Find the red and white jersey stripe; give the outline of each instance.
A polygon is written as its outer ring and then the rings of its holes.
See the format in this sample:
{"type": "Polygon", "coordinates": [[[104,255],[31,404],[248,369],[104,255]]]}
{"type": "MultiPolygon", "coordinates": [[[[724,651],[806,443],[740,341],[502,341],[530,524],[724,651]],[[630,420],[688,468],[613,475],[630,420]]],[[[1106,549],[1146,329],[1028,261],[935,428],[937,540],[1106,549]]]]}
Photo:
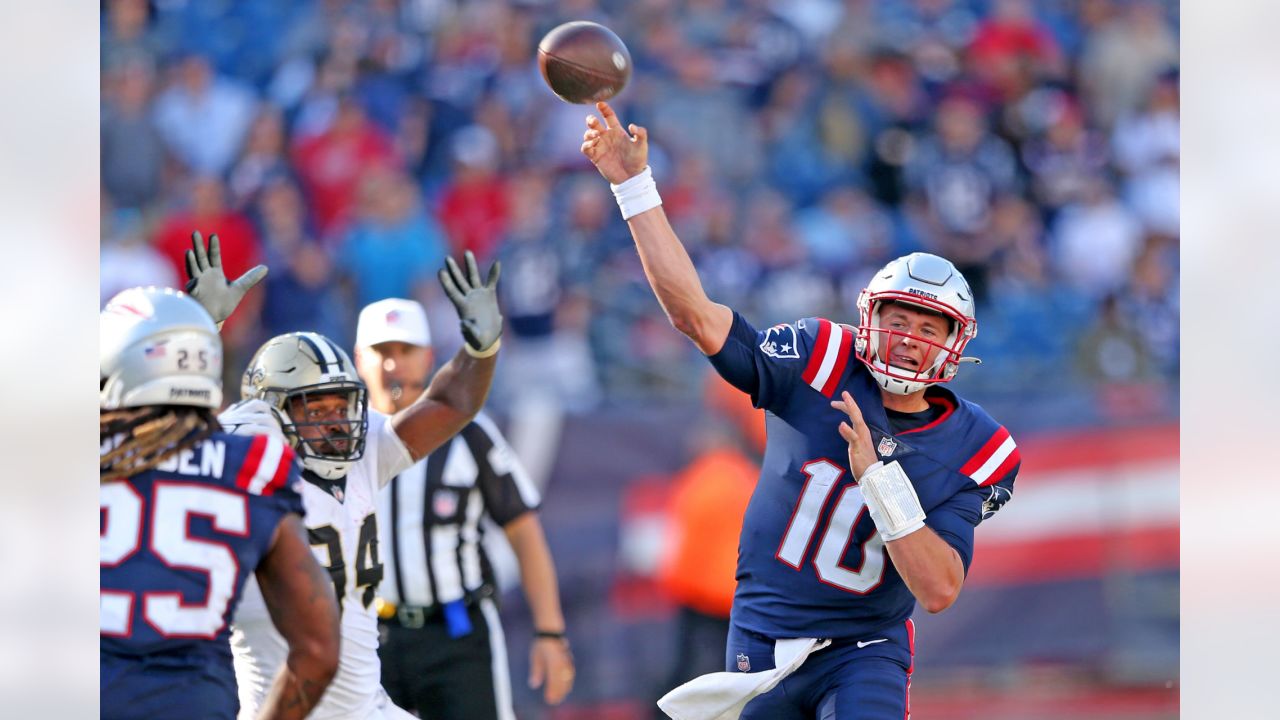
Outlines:
{"type": "Polygon", "coordinates": [[[831,397],[834,393],[849,361],[853,338],[852,330],[824,319],[818,319],[819,329],[807,364],[802,375],[805,382],[825,396],[831,397]]]}
{"type": "Polygon", "coordinates": [[[1020,453],[1015,442],[1005,427],[1001,426],[982,447],[960,470],[961,474],[968,475],[978,486],[986,486],[997,483],[1006,477],[1021,461],[1020,453]]]}
{"type": "Polygon", "coordinates": [[[245,460],[236,477],[236,486],[251,494],[270,496],[287,481],[289,470],[293,463],[295,455],[292,449],[288,447],[278,438],[265,435],[255,435],[245,460]]]}

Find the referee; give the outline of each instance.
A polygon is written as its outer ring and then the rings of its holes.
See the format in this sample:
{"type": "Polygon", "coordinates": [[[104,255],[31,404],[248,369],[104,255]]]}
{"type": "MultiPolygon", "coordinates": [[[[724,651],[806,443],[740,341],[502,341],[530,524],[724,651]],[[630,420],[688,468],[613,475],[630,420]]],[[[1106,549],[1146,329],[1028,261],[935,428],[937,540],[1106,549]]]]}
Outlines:
{"type": "MultiPolygon", "coordinates": [[[[494,600],[494,575],[482,546],[483,518],[486,514],[503,528],[518,559],[524,592],[532,612],[536,636],[531,649],[529,686],[543,687],[546,702],[557,705],[572,688],[575,668],[565,635],[554,567],[538,517],[539,493],[492,422],[482,414],[449,443],[395,478],[379,495],[379,559],[385,564],[379,602],[383,686],[397,705],[432,720],[515,720],[504,635],[494,600]]],[[[360,313],[356,336],[356,366],[368,388],[370,406],[386,414],[400,410],[422,393],[433,365],[429,327],[423,306],[411,300],[389,299],[367,305],[360,313]]]]}

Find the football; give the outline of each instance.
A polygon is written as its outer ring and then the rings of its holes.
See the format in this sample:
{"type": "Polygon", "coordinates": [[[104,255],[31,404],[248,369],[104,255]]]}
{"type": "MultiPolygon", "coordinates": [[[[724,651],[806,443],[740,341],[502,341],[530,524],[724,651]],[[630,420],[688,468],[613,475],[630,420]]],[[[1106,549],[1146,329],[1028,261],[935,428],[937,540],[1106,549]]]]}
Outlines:
{"type": "Polygon", "coordinates": [[[632,63],[630,54],[624,43],[614,32],[599,24],[587,21],[575,21],[560,25],[546,34],[538,45],[538,60],[540,71],[551,90],[562,99],[570,103],[584,104],[611,99],[625,87],[631,75],[632,63]]]}

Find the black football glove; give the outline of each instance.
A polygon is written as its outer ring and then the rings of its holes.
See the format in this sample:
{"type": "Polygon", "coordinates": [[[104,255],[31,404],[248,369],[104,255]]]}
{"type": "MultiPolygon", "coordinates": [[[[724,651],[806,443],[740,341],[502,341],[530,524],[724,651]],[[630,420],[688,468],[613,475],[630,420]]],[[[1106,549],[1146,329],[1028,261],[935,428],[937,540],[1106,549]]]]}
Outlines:
{"type": "Polygon", "coordinates": [[[440,282],[459,315],[462,333],[469,349],[473,355],[488,356],[500,339],[503,319],[498,306],[496,287],[501,265],[495,261],[489,271],[487,281],[482,284],[476,260],[471,251],[465,251],[467,270],[465,274],[451,256],[446,258],[446,267],[439,271],[440,282]]]}
{"type": "Polygon", "coordinates": [[[266,265],[258,265],[247,272],[233,282],[228,283],[222,264],[219,237],[215,234],[209,238],[207,254],[202,234],[196,230],[192,234],[193,249],[186,251],[185,257],[188,276],[185,292],[201,304],[219,326],[232,314],[247,292],[265,277],[268,271],[266,265]]]}

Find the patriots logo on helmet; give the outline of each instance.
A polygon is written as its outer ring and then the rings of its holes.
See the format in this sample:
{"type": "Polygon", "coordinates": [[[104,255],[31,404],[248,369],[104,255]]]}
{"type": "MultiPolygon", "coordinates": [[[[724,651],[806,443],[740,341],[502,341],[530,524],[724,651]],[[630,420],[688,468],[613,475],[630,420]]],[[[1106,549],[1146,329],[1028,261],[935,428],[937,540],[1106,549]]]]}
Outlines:
{"type": "Polygon", "coordinates": [[[749,672],[751,666],[749,657],[744,653],[736,653],[736,666],[739,671],[744,672],[749,672]]]}

